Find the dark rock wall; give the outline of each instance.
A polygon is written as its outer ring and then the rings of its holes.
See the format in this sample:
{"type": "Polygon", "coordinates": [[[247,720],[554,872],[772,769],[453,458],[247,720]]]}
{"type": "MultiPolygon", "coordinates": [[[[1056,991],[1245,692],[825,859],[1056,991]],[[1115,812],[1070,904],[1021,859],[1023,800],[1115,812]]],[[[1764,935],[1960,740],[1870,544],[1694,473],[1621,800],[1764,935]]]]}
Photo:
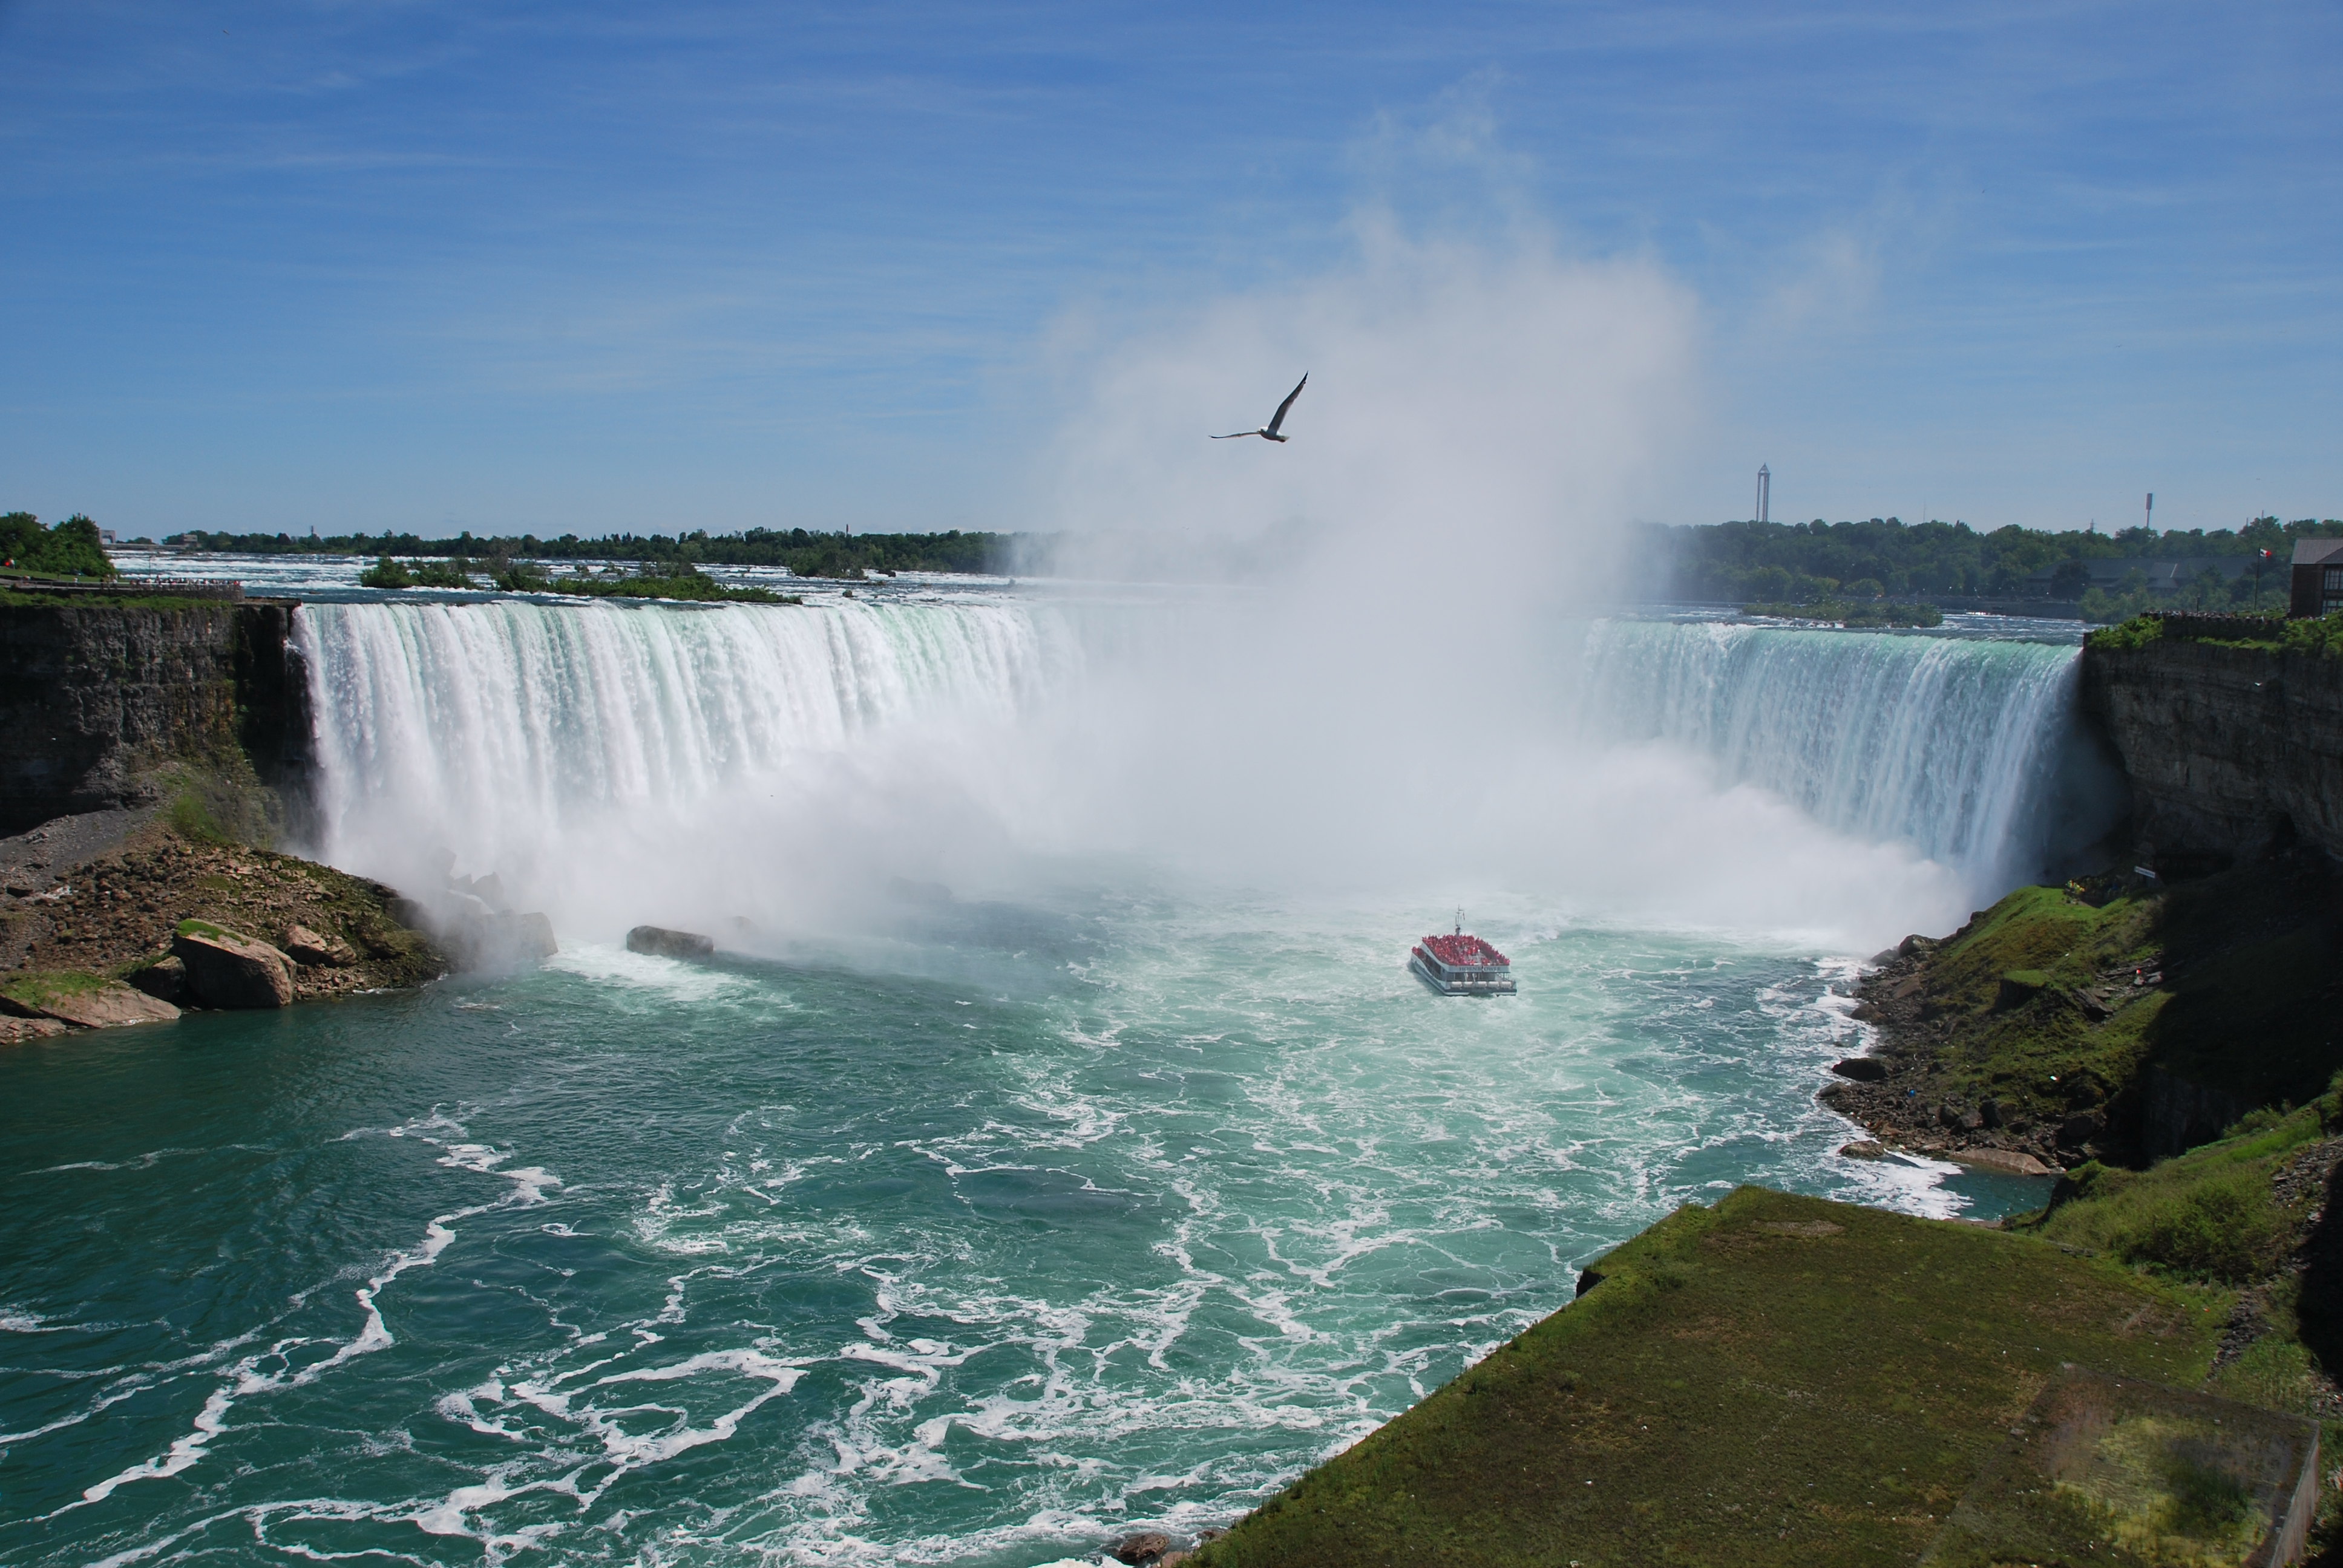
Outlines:
{"type": "Polygon", "coordinates": [[[2343,659],[2166,638],[2129,650],[2085,649],[2081,673],[2083,703],[2120,754],[2131,787],[2134,830],[2141,854],[2169,873],[2211,869],[2300,842],[2343,859],[2343,659]]]}
{"type": "Polygon", "coordinates": [[[287,603],[189,603],[166,608],[80,604],[0,608],[0,836],[16,834],[58,816],[143,803],[142,772],[176,759],[199,760],[241,750],[263,781],[281,789],[300,779],[307,759],[306,683],[287,648],[294,607],[287,603]]]}

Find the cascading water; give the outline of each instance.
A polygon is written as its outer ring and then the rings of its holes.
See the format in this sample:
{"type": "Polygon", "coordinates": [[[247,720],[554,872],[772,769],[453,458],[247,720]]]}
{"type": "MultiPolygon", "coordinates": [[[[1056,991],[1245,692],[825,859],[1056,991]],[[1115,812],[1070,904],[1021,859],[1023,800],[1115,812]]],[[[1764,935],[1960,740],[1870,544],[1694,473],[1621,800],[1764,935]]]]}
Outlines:
{"type": "Polygon", "coordinates": [[[511,598],[482,604],[307,605],[297,618],[297,642],[311,673],[320,852],[382,875],[415,875],[424,851],[444,847],[472,869],[557,882],[563,864],[627,829],[769,801],[783,774],[917,721],[996,726],[1031,706],[1078,666],[1077,650],[1051,618],[1017,605],[834,603],[805,607],[553,606],[511,598]]]}
{"type": "MultiPolygon", "coordinates": [[[[1753,784],[1777,792],[1821,824],[1871,841],[1902,841],[1956,870],[1986,897],[2040,872],[2056,838],[2077,833],[2061,785],[2075,717],[2077,649],[2041,642],[1871,634],[1727,624],[1604,620],[1589,632],[1586,730],[1602,741],[1667,741],[1712,759],[1725,784],[1753,784]]],[[[2084,806],[2103,829],[2108,807],[2103,800],[2084,806]]]]}
{"type": "MultiPolygon", "coordinates": [[[[367,870],[437,843],[549,890],[564,950],[541,969],[267,1015],[224,1013],[0,1054],[0,1101],[15,1111],[0,1218],[0,1326],[11,1363],[0,1564],[387,1559],[440,1568],[492,1563],[935,1564],[1011,1568],[1087,1560],[1125,1531],[1221,1524],[1571,1299],[1574,1269],[1673,1209],[1751,1181],[1937,1214],[2034,1207],[2045,1193],[2013,1179],[1836,1157],[1848,1129],[1813,1099],[1829,1062],[1859,1044],[1843,990],[1854,964],[1825,943],[1620,916],[1559,858],[1518,855],[1540,817],[1613,810],[1564,847],[1616,840],[1637,864],[1763,792],[1707,788],[1655,835],[1654,795],[1610,781],[1564,799],[1557,782],[1609,746],[1630,782],[1694,779],[1684,751],[1811,811],[1795,853],[1847,856],[1856,879],[1910,863],[1849,836],[1875,833],[1982,863],[2039,808],[2008,776],[2040,762],[2063,722],[2063,649],[1622,624],[1594,628],[1594,742],[1519,712],[1438,743],[1518,775],[1466,824],[1513,859],[1473,918],[1513,959],[1517,997],[1434,998],[1403,970],[1406,944],[1445,913],[1433,886],[1390,896],[1227,891],[1099,856],[1077,896],[977,900],[933,859],[976,828],[972,810],[910,848],[918,915],[854,955],[739,941],[705,963],[629,954],[609,938],[693,895],[723,910],[837,854],[826,891],[885,879],[901,842],[1070,709],[1074,745],[1021,774],[1053,816],[1085,790],[1131,791],[1091,718],[1110,658],[1052,609],[982,601],[790,608],[372,603],[304,607],[328,852],[367,870]]],[[[1265,759],[1212,752],[1180,789],[1292,766],[1329,807],[1402,769],[1312,759],[1335,724],[1265,759]]],[[[1186,675],[1224,621],[1112,654],[1121,691],[1186,675]]],[[[1306,695],[1398,756],[1420,732],[1362,680],[1306,695]]],[[[1745,837],[1703,840],[1698,886],[1745,837]]],[[[1147,764],[1212,739],[1179,723],[1147,764]]],[[[1792,809],[1764,794],[1762,820],[1799,829],[1792,809]]]]}

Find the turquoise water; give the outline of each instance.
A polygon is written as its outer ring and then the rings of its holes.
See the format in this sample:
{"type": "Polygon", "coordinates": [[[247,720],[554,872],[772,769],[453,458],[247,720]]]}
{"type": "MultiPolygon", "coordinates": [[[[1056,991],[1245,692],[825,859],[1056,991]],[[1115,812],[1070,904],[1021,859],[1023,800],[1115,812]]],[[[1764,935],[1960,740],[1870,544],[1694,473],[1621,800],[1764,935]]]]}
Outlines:
{"type": "Polygon", "coordinates": [[[1814,1101],[1831,1060],[1865,1044],[1845,1010],[1859,952],[1958,914],[2041,861],[2090,775],[2053,761],[2071,741],[2072,648],[1720,626],[1557,622],[1503,676],[1503,721],[1424,730],[1393,723],[1450,678],[1393,628],[1300,617],[1252,598],[1081,602],[914,584],[794,608],[465,600],[305,605],[295,628],[317,719],[316,852],[446,904],[483,877],[554,921],[565,950],[540,971],[316,1007],[54,1040],[0,1056],[0,1563],[1044,1563],[1087,1556],[1121,1531],[1222,1524],[1570,1299],[1578,1267],[1673,1209],[1749,1181],[1945,1216],[2032,1206],[2040,1184],[1835,1153],[1853,1131],[1814,1101]],[[1405,951],[1458,894],[1517,968],[1518,997],[1437,998],[1405,973],[1405,951]],[[725,934],[747,952],[694,965],[626,954],[616,939],[640,920],[725,934]]]}
{"type": "Polygon", "coordinates": [[[1575,1267],[1674,1207],[1753,1181],[1928,1211],[1990,1213],[2039,1199],[2031,1184],[1836,1160],[1846,1128],[1812,1101],[1828,1060],[1855,1045],[1842,960],[1707,937],[1577,925],[1523,905],[1479,922],[1515,960],[1523,994],[1509,1000],[1435,998],[1402,970],[1412,917],[1394,909],[1217,902],[1150,891],[1019,907],[928,900],[851,949],[690,965],[579,944],[540,972],[255,1017],[223,1015],[38,1045],[0,1058],[8,1201],[0,1218],[0,1562],[1045,1563],[1091,1553],[1114,1531],[1221,1523],[1570,1299],[1575,1267]]]}

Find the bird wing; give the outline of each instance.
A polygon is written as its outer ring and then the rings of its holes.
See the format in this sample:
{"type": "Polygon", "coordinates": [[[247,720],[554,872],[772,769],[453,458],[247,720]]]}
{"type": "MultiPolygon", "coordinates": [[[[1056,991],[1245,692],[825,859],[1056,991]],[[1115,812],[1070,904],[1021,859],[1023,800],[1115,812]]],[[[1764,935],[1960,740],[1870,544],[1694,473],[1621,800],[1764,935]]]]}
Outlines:
{"type": "Polygon", "coordinates": [[[1274,435],[1280,430],[1283,419],[1307,382],[1308,377],[1307,373],[1281,404],[1266,428],[1265,433],[1274,435]]]}
{"type": "Polygon", "coordinates": [[[1258,430],[1233,433],[1223,436],[1213,436],[1208,438],[1220,439],[1240,438],[1262,434],[1258,430]]]}

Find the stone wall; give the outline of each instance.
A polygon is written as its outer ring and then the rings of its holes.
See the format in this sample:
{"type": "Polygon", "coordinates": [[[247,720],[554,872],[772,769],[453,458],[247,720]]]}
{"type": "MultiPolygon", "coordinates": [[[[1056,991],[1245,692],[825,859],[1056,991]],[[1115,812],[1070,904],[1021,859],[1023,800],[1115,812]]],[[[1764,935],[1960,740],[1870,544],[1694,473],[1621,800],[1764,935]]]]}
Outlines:
{"type": "Polygon", "coordinates": [[[2081,670],[2082,701],[2120,754],[2131,786],[2134,830],[2140,856],[2163,869],[2184,873],[2215,869],[2300,841],[2343,859],[2343,659],[2165,638],[2127,650],[2086,648],[2081,670]]]}
{"type": "Polygon", "coordinates": [[[216,766],[223,759],[245,762],[262,783],[285,791],[303,776],[307,757],[306,684],[287,647],[294,606],[277,601],[126,606],[96,601],[0,608],[0,836],[16,834],[58,816],[145,803],[153,798],[152,770],[175,761],[216,766]]]}

